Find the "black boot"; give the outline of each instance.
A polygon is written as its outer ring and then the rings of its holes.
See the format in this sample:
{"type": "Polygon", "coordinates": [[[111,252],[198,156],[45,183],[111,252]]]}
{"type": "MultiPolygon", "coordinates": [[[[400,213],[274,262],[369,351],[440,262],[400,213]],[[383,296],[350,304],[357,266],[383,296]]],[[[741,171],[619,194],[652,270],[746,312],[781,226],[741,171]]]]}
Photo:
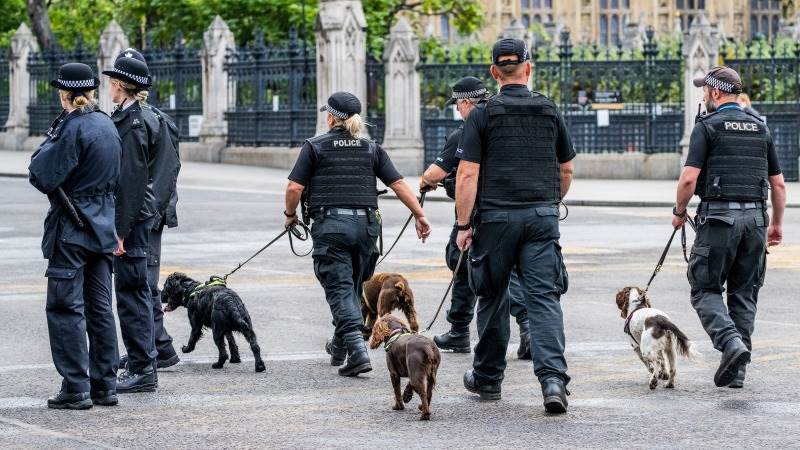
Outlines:
{"type": "MultiPolygon", "coordinates": [[[[173,354],[172,356],[166,357],[162,357],[162,355],[159,355],[157,361],[157,367],[158,369],[171,367],[177,364],[180,360],[178,354],[173,354]]],[[[127,354],[120,357],[119,362],[119,369],[126,370],[129,359],[127,354]]]]}
{"type": "Polygon", "coordinates": [[[115,390],[111,390],[107,391],[91,391],[91,399],[93,404],[103,406],[114,406],[118,404],[118,399],[115,390]]]}
{"type": "Polygon", "coordinates": [[[479,395],[482,400],[501,400],[501,385],[498,383],[484,383],[478,382],[475,378],[473,370],[468,370],[463,377],[463,382],[464,386],[468,391],[479,395]]]}
{"type": "Polygon", "coordinates": [[[153,367],[149,367],[143,371],[139,373],[130,371],[126,368],[124,372],[120,374],[117,380],[117,392],[121,394],[144,392],[154,392],[158,386],[158,381],[156,372],[153,367]]]}
{"type": "Polygon", "coordinates": [[[518,359],[523,360],[532,360],[531,354],[529,332],[529,323],[527,319],[522,322],[519,325],[520,343],[517,352],[518,359]]]}
{"type": "Polygon", "coordinates": [[[742,365],[739,369],[737,375],[734,379],[728,386],[730,388],[742,388],[745,380],[746,372],[746,365],[742,365]]]}
{"type": "Polygon", "coordinates": [[[726,342],[724,346],[720,364],[714,377],[714,382],[717,387],[722,387],[730,385],[734,380],[738,374],[739,368],[750,362],[750,352],[739,337],[734,337],[726,342]]]}
{"type": "Polygon", "coordinates": [[[433,340],[438,347],[443,350],[449,350],[455,353],[470,353],[471,349],[469,327],[457,327],[453,326],[450,331],[441,335],[434,336],[433,340]]]}
{"type": "Polygon", "coordinates": [[[48,408],[55,409],[85,410],[92,408],[93,404],[89,392],[75,393],[68,393],[61,390],[56,396],[49,398],[47,402],[48,408]]]}
{"type": "Polygon", "coordinates": [[[330,362],[331,366],[341,366],[346,358],[347,354],[347,347],[346,347],[343,339],[335,335],[326,341],[325,348],[326,352],[331,355],[330,362]]]}
{"type": "Polygon", "coordinates": [[[366,345],[359,331],[346,333],[343,337],[348,353],[346,364],[338,370],[339,375],[350,377],[356,376],[359,374],[368,372],[372,370],[366,345]]]}
{"type": "Polygon", "coordinates": [[[559,378],[555,377],[551,377],[543,381],[541,385],[545,410],[549,413],[559,414],[566,413],[568,404],[567,397],[569,393],[566,388],[563,381],[559,378]]]}

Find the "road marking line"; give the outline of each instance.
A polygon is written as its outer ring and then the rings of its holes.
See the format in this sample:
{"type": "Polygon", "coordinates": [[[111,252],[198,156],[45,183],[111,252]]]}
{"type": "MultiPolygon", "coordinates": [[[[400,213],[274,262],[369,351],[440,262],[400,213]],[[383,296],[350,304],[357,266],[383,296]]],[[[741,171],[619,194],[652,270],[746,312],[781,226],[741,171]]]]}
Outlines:
{"type": "Polygon", "coordinates": [[[110,445],[61,432],[52,430],[24,422],[18,420],[0,416],[0,422],[15,426],[43,436],[74,441],[89,445],[93,448],[114,449],[118,449],[119,447],[110,446],[110,445]]]}

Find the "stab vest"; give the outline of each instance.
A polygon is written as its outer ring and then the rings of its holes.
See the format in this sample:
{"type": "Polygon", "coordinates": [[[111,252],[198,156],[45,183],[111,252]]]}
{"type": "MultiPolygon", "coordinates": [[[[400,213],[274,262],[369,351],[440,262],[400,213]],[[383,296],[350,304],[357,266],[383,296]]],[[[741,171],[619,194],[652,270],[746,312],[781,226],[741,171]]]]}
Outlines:
{"type": "Polygon", "coordinates": [[[555,150],[557,130],[557,114],[555,105],[545,96],[538,94],[528,97],[515,97],[501,93],[489,99],[486,107],[488,119],[486,146],[481,163],[478,205],[479,209],[504,208],[517,208],[544,202],[558,202],[560,198],[560,167],[555,150]]]}
{"type": "Polygon", "coordinates": [[[375,144],[367,139],[358,139],[345,132],[333,131],[308,140],[316,156],[317,163],[309,184],[308,202],[310,210],[332,207],[377,208],[377,191],[376,176],[374,170],[375,144]]]}
{"type": "Polygon", "coordinates": [[[768,147],[770,139],[766,125],[759,119],[737,108],[726,108],[703,117],[700,123],[706,128],[708,143],[708,151],[704,165],[699,176],[695,192],[703,200],[752,201],[766,200],[768,195],[768,147]]]}

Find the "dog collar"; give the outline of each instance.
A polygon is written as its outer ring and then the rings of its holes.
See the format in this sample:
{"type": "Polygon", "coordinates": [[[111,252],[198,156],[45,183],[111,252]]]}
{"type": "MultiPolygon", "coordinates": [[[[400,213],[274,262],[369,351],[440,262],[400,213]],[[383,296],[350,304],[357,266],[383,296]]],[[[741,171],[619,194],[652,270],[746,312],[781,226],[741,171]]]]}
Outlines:
{"type": "Polygon", "coordinates": [[[400,329],[396,329],[392,331],[389,338],[385,341],[384,346],[385,351],[388,352],[390,349],[391,345],[401,337],[404,336],[416,334],[416,333],[410,331],[402,328],[400,329]]]}

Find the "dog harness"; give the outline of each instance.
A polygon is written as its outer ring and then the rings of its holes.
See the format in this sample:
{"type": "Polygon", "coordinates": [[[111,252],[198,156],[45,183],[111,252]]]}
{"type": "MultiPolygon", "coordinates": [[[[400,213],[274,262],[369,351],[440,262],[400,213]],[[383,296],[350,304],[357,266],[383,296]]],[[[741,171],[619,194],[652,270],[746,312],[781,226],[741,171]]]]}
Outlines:
{"type": "Polygon", "coordinates": [[[417,333],[408,330],[404,328],[400,328],[392,331],[388,340],[385,341],[384,346],[385,351],[388,352],[390,349],[392,344],[400,338],[400,337],[405,336],[417,334],[417,333]]]}
{"type": "Polygon", "coordinates": [[[187,302],[197,297],[201,292],[207,288],[217,286],[221,286],[226,287],[226,282],[223,278],[216,276],[211,276],[208,282],[202,283],[198,285],[193,289],[189,292],[186,298],[187,302]]]}
{"type": "Polygon", "coordinates": [[[634,337],[630,330],[630,323],[635,312],[646,307],[643,304],[640,297],[639,302],[635,307],[629,314],[625,322],[624,327],[624,332],[629,335],[638,346],[640,344],[638,340],[634,337]]]}

